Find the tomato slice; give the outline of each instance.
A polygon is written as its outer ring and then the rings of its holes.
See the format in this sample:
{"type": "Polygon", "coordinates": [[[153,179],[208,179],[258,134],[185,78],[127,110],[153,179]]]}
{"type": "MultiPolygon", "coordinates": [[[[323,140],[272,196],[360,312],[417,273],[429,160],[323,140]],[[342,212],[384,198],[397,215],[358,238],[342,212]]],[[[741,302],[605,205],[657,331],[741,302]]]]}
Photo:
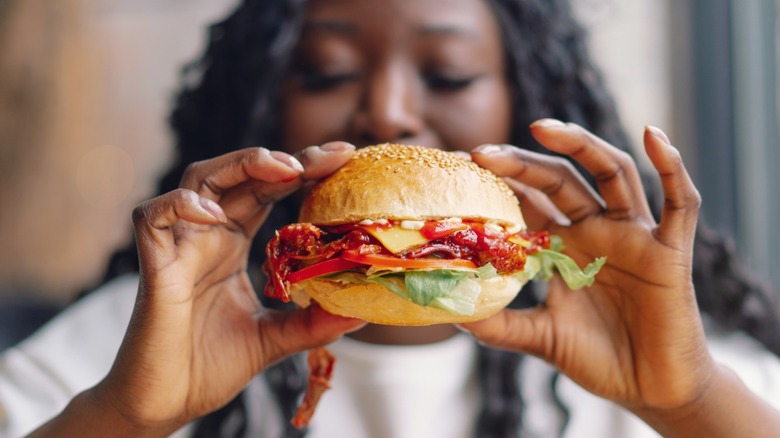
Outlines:
{"type": "Polygon", "coordinates": [[[292,273],[287,276],[287,281],[291,284],[297,283],[308,279],[324,275],[335,272],[347,270],[366,265],[358,262],[350,261],[340,257],[326,260],[304,268],[292,273]]]}
{"type": "Polygon", "coordinates": [[[413,269],[426,269],[477,268],[476,264],[469,260],[461,259],[436,259],[430,258],[410,259],[406,259],[394,256],[381,254],[361,254],[356,251],[345,251],[342,255],[342,259],[361,264],[382,267],[413,269]]]}

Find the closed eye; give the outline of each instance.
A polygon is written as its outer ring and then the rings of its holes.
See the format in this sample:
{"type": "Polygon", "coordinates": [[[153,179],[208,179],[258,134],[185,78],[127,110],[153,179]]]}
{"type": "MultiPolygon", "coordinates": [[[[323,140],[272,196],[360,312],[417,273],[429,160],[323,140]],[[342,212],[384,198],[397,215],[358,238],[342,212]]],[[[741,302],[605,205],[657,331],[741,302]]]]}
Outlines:
{"type": "Polygon", "coordinates": [[[437,74],[429,74],[424,74],[424,80],[429,89],[436,91],[456,91],[467,88],[475,82],[480,77],[479,75],[463,76],[452,76],[437,74]]]}
{"type": "Polygon", "coordinates": [[[309,91],[314,92],[327,91],[338,87],[342,85],[359,79],[359,74],[350,72],[344,73],[330,73],[313,70],[304,70],[298,73],[298,78],[303,89],[309,91]]]}

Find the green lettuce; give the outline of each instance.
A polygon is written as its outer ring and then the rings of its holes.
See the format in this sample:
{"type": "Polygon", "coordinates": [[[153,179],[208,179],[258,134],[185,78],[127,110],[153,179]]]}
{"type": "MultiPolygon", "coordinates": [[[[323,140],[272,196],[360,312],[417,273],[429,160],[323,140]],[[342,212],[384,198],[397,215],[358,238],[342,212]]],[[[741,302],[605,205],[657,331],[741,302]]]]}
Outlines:
{"type": "Polygon", "coordinates": [[[595,281],[595,277],[607,260],[604,256],[597,258],[582,269],[568,256],[562,253],[563,247],[562,239],[558,236],[551,236],[551,249],[543,249],[536,253],[529,255],[525,267],[524,272],[520,274],[524,276],[529,280],[539,279],[547,281],[551,278],[555,270],[557,270],[570,289],[574,290],[589,286],[595,281]]]}
{"type": "Polygon", "coordinates": [[[410,299],[417,304],[424,306],[428,306],[435,298],[451,293],[462,279],[467,275],[465,272],[440,269],[439,270],[423,271],[410,271],[405,274],[405,283],[410,299]]]}
{"type": "MultiPolygon", "coordinates": [[[[421,306],[436,308],[460,315],[470,315],[474,312],[477,299],[481,291],[480,286],[476,279],[485,280],[499,275],[496,270],[490,263],[475,269],[465,269],[449,270],[445,269],[400,271],[394,270],[370,270],[364,274],[353,271],[344,271],[327,275],[328,280],[346,283],[366,284],[373,283],[381,285],[401,297],[421,306]]],[[[525,281],[536,280],[549,280],[556,269],[570,289],[576,289],[592,285],[597,274],[606,261],[605,257],[599,257],[582,269],[571,258],[560,252],[563,247],[561,239],[557,236],[551,236],[551,249],[544,249],[528,256],[524,270],[514,275],[525,281]]]]}
{"type": "MultiPolygon", "coordinates": [[[[382,271],[371,275],[365,275],[351,271],[344,271],[326,276],[327,280],[347,283],[366,284],[373,283],[381,285],[401,297],[422,306],[438,308],[459,315],[470,315],[474,313],[476,300],[481,290],[479,284],[470,277],[476,276],[477,269],[470,271],[460,270],[412,270],[401,272],[382,271]]],[[[487,273],[491,271],[487,269],[482,271],[487,273]]]]}

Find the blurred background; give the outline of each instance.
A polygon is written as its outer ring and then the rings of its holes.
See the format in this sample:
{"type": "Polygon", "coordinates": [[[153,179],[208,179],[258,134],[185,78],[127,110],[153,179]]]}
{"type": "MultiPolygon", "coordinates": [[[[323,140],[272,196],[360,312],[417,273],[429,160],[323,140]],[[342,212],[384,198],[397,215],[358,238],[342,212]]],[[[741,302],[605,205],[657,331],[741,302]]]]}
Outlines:
{"type": "MultiPolygon", "coordinates": [[[[130,212],[137,203],[153,194],[155,182],[172,155],[167,119],[181,66],[198,56],[204,45],[205,26],[227,13],[236,0],[0,0],[0,302],[19,299],[60,305],[98,281],[110,253],[130,238],[130,212]]],[[[778,140],[779,0],[572,0],[588,29],[593,50],[618,101],[623,120],[636,145],[641,145],[642,128],[648,124],[663,128],[679,148],[703,196],[704,219],[710,224],[735,236],[735,245],[758,276],[780,285],[780,232],[773,229],[780,212],[780,149],[778,140]]]]}

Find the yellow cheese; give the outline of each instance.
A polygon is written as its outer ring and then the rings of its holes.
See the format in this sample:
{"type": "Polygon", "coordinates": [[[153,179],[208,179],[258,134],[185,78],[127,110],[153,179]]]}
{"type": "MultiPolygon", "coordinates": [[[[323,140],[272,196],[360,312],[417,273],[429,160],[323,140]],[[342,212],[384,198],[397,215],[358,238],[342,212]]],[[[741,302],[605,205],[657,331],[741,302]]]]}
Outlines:
{"type": "Polygon", "coordinates": [[[509,241],[517,244],[521,246],[522,247],[527,248],[531,247],[531,242],[518,236],[512,236],[508,238],[509,241]]]}
{"type": "Polygon", "coordinates": [[[419,230],[414,230],[402,228],[397,226],[389,228],[365,227],[365,230],[381,242],[383,246],[393,253],[397,253],[409,248],[426,243],[428,240],[421,234],[419,230]]]}

